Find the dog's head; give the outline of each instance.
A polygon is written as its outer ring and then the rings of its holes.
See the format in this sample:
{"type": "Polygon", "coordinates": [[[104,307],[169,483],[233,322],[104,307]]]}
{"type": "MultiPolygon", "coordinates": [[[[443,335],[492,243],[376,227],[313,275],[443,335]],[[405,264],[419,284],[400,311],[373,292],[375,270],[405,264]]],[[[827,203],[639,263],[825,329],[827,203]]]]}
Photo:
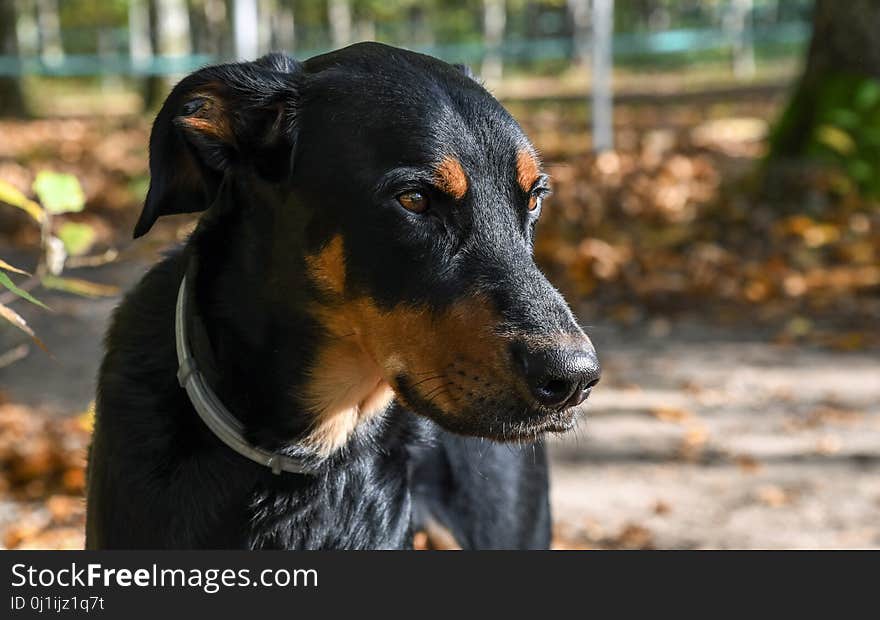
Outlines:
{"type": "Polygon", "coordinates": [[[298,292],[323,335],[312,354],[298,398],[315,416],[311,440],[328,452],[341,445],[359,422],[385,407],[394,395],[412,410],[455,432],[513,441],[571,428],[578,408],[600,377],[596,353],[562,298],[535,265],[532,255],[534,229],[550,186],[534,148],[505,109],[463,69],[426,56],[377,44],[360,44],[300,63],[276,54],[253,63],[208,68],[188,77],[176,87],[158,116],[151,141],[152,187],[135,235],[144,234],[159,215],[209,207],[226,177],[247,174],[274,188],[272,241],[275,283],[284,278],[284,261],[304,272],[307,292],[298,292]],[[303,248],[293,257],[290,247],[303,248]]]}

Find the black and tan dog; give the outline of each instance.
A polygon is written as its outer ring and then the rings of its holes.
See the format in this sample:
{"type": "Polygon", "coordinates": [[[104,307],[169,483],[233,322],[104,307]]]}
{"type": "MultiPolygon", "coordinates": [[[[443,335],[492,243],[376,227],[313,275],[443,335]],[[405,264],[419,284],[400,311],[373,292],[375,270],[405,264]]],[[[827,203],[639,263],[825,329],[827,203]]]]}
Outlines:
{"type": "Polygon", "coordinates": [[[300,63],[283,55],[199,70],[175,86],[154,123],[150,146],[151,187],[134,236],[144,235],[159,215],[207,210],[186,246],[153,268],[127,297],[115,314],[99,379],[96,426],[89,464],[87,547],[96,548],[409,548],[418,530],[427,530],[435,544],[468,548],[547,548],[550,535],[547,466],[541,435],[568,430],[599,375],[595,352],[563,300],[532,262],[532,237],[549,184],[534,150],[515,121],[465,70],[426,56],[377,44],[360,44],[300,63]],[[204,384],[194,393],[194,375],[204,384]]]}

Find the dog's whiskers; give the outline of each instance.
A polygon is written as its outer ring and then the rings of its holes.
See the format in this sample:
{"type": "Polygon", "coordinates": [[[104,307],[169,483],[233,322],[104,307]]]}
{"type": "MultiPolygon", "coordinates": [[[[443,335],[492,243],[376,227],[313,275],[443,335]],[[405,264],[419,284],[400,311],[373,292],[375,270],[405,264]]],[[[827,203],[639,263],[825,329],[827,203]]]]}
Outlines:
{"type": "Polygon", "coordinates": [[[426,370],[428,371],[418,372],[413,372],[407,373],[415,376],[422,376],[434,373],[437,371],[433,370],[426,370]]]}
{"type": "Polygon", "coordinates": [[[426,382],[434,380],[441,379],[445,378],[445,375],[440,374],[442,375],[437,375],[423,379],[411,385],[413,386],[411,387],[415,387],[420,385],[426,382]]]}
{"type": "Polygon", "coordinates": [[[435,399],[440,396],[443,392],[447,388],[453,384],[450,381],[432,389],[428,394],[427,393],[424,397],[428,405],[432,404],[435,399]]]}
{"type": "Polygon", "coordinates": [[[357,332],[352,332],[346,334],[329,336],[328,339],[331,340],[339,340],[357,335],[357,332]]]}

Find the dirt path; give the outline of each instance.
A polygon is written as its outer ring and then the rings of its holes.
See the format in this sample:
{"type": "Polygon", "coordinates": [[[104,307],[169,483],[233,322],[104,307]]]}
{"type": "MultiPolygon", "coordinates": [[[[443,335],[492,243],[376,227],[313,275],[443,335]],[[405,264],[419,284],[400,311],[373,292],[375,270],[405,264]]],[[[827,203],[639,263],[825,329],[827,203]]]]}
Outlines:
{"type": "Polygon", "coordinates": [[[802,348],[783,348],[756,341],[730,341],[731,334],[690,328],[675,328],[662,338],[609,335],[599,339],[604,362],[604,378],[576,435],[554,441],[553,500],[562,540],[572,545],[698,548],[880,547],[880,355],[876,353],[838,353],[802,348]]]}
{"type": "MultiPolygon", "coordinates": [[[[838,353],[806,348],[783,348],[762,342],[758,336],[675,323],[664,337],[606,328],[594,337],[603,359],[604,378],[589,404],[589,413],[576,434],[552,441],[554,505],[559,546],[691,548],[838,547],[880,547],[880,356],[879,352],[838,353]]],[[[0,385],[8,400],[59,415],[82,413],[93,397],[94,383],[107,317],[118,300],[90,301],[63,295],[42,294],[56,312],[52,315],[18,305],[56,356],[50,361],[39,351],[0,372],[0,385]]],[[[90,272],[88,277],[109,283],[132,282],[146,269],[143,263],[121,263],[90,272]]],[[[15,337],[7,330],[0,333],[4,351],[15,337]]]]}
{"type": "MultiPolygon", "coordinates": [[[[53,312],[46,312],[22,302],[17,303],[15,308],[28,322],[50,351],[50,357],[34,346],[27,357],[6,368],[0,368],[0,388],[8,400],[43,410],[48,413],[64,415],[85,410],[94,397],[97,369],[101,359],[104,333],[112,310],[119,302],[119,298],[93,300],[41,290],[35,293],[53,312]]],[[[102,267],[68,273],[72,277],[82,277],[105,284],[122,285],[123,289],[139,279],[147,269],[146,263],[124,261],[102,267]]],[[[3,327],[0,331],[0,352],[6,351],[18,342],[25,342],[17,331],[3,327]]],[[[24,258],[18,264],[32,264],[24,258]]]]}

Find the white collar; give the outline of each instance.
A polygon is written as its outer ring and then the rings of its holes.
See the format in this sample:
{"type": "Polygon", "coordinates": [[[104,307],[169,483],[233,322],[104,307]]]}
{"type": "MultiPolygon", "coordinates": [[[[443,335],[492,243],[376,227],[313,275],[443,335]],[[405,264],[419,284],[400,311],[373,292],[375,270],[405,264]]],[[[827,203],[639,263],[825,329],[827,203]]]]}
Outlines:
{"type": "Polygon", "coordinates": [[[175,312],[175,335],[178,366],[177,378],[199,416],[208,427],[220,440],[234,451],[251,460],[271,469],[275,475],[283,471],[300,474],[311,473],[301,460],[267,450],[254,445],[245,439],[243,425],[224,405],[197,368],[195,358],[189,346],[187,323],[188,302],[187,277],[184,275],[179,288],[175,312]]]}

